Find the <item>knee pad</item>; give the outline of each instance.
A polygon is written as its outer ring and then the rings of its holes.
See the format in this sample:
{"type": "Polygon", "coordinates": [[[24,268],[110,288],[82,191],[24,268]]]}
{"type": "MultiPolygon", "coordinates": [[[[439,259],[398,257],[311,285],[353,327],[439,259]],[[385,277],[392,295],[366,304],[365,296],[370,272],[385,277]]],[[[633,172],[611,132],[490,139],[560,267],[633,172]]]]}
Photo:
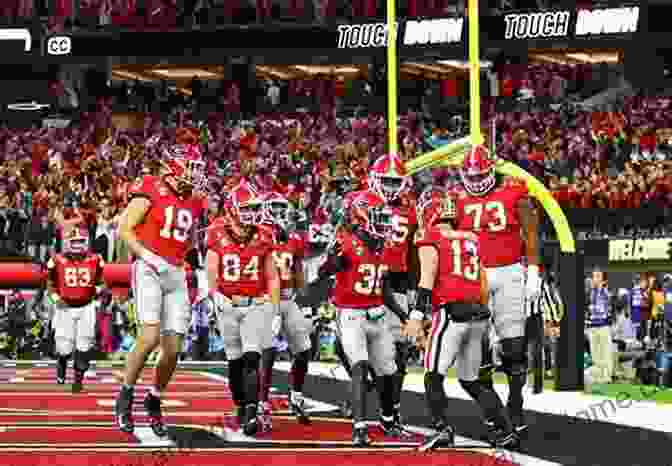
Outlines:
{"type": "Polygon", "coordinates": [[[504,372],[511,376],[523,374],[527,374],[527,348],[526,339],[523,337],[515,337],[517,338],[503,339],[501,342],[501,348],[502,364],[504,372]]]}
{"type": "Polygon", "coordinates": [[[409,344],[404,342],[396,342],[395,345],[396,352],[395,355],[395,360],[399,373],[405,376],[407,372],[407,365],[410,352],[409,344]]]}
{"type": "Polygon", "coordinates": [[[243,354],[242,358],[243,372],[248,373],[252,372],[256,373],[259,367],[261,356],[258,352],[247,352],[243,354]]]}

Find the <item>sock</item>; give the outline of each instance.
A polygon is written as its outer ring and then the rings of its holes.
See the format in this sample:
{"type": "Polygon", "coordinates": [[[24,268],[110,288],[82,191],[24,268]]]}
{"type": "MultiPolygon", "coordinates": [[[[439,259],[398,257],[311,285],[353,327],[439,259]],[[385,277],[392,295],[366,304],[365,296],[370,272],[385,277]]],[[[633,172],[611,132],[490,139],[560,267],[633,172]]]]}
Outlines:
{"type": "Polygon", "coordinates": [[[262,358],[260,366],[258,370],[258,387],[259,391],[258,396],[259,401],[264,402],[268,401],[270,388],[272,383],[272,372],[277,353],[274,349],[267,349],[262,352],[262,358]]]}
{"type": "Polygon", "coordinates": [[[289,373],[289,381],[290,385],[294,391],[302,392],[305,381],[305,376],[308,371],[309,359],[309,352],[307,351],[301,353],[295,357],[289,373]]]}
{"type": "Polygon", "coordinates": [[[376,378],[378,392],[380,403],[382,416],[386,418],[393,418],[394,414],[394,392],[396,379],[394,375],[389,375],[385,376],[381,376],[376,378]]]}

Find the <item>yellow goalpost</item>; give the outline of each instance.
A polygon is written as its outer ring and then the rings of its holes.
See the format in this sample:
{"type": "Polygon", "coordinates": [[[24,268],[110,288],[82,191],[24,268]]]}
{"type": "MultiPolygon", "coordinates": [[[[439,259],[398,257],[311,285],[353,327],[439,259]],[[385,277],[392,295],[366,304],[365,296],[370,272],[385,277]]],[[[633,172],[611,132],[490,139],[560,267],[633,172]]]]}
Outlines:
{"type": "MultiPolygon", "coordinates": [[[[453,142],[407,162],[406,166],[408,173],[412,174],[424,169],[441,166],[455,166],[460,164],[471,146],[483,143],[480,109],[480,66],[478,0],[468,0],[468,11],[470,90],[470,136],[453,142]]],[[[573,235],[564,213],[551,194],[540,181],[518,166],[510,162],[498,160],[496,167],[498,173],[517,177],[525,180],[532,196],[538,200],[551,220],[560,243],[560,250],[565,253],[575,253],[575,244],[573,235]]],[[[390,153],[398,153],[397,108],[397,71],[398,67],[397,38],[396,0],[387,0],[387,18],[388,38],[387,51],[388,117],[389,149],[390,153]]]]}

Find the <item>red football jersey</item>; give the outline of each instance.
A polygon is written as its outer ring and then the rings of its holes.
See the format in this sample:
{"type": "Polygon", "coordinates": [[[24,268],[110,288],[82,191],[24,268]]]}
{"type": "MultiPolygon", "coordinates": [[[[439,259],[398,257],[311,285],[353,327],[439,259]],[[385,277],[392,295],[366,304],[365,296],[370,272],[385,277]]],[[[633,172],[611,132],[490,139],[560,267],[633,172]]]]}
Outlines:
{"type": "Polygon", "coordinates": [[[435,248],[438,253],[438,268],[432,294],[433,306],[439,306],[450,303],[477,303],[481,302],[480,257],[480,247],[478,236],[470,232],[452,231],[444,230],[439,227],[433,227],[423,231],[419,230],[416,234],[415,243],[417,247],[430,246],[435,248]]]}
{"type": "Polygon", "coordinates": [[[131,186],[128,197],[144,197],[152,201],[143,223],[135,227],[134,231],[141,243],[149,250],[175,265],[182,265],[187,253],[192,247],[193,230],[198,227],[199,220],[207,210],[205,199],[195,196],[184,199],[180,198],[161,178],[152,176],[144,176],[131,186]]]}
{"type": "Polygon", "coordinates": [[[219,267],[218,288],[220,292],[226,296],[243,296],[260,297],[268,293],[268,285],[265,270],[265,263],[268,255],[272,254],[274,246],[272,238],[266,230],[259,230],[249,243],[236,243],[226,235],[222,236],[218,244],[211,246],[211,249],[219,255],[219,267]]]}
{"type": "Polygon", "coordinates": [[[409,246],[412,239],[410,232],[414,230],[417,226],[417,217],[415,201],[404,201],[399,207],[393,207],[393,231],[392,236],[386,244],[385,253],[385,262],[390,266],[390,270],[394,272],[408,272],[408,256],[409,246]]]}
{"type": "Polygon", "coordinates": [[[341,230],[337,235],[336,240],[341,247],[342,255],[346,257],[348,262],[347,270],[335,274],[335,285],[333,289],[333,302],[335,306],[342,308],[371,308],[383,305],[382,284],[382,279],[388,268],[384,260],[384,253],[372,253],[359,238],[347,231],[341,230]]]}
{"type": "Polygon", "coordinates": [[[96,285],[102,278],[102,274],[104,266],[104,261],[101,256],[91,253],[84,257],[76,259],[62,254],[57,254],[48,261],[47,266],[51,279],[54,284],[56,292],[61,299],[70,306],[77,307],[89,304],[96,297],[96,285]]]}
{"type": "Polygon", "coordinates": [[[273,255],[279,273],[281,284],[281,289],[292,289],[296,287],[295,280],[295,274],[298,261],[304,257],[305,245],[303,238],[299,235],[295,233],[290,233],[288,241],[284,242],[275,241],[273,255]]]}
{"type": "Polygon", "coordinates": [[[503,266],[519,263],[524,255],[524,244],[521,234],[521,225],[518,210],[519,201],[530,196],[526,185],[523,181],[512,178],[505,178],[501,184],[487,194],[480,196],[472,196],[462,188],[456,189],[457,230],[472,231],[478,235],[481,247],[483,263],[487,267],[494,267],[503,266]]]}

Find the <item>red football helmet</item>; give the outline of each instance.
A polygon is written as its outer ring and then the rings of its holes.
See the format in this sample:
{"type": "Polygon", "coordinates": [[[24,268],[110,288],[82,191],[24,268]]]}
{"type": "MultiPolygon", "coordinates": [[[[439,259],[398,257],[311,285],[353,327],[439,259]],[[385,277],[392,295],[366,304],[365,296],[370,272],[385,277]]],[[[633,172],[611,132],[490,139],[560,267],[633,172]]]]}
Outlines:
{"type": "Polygon", "coordinates": [[[166,157],[162,164],[167,170],[165,177],[166,181],[180,194],[189,192],[195,190],[200,191],[204,190],[207,184],[206,165],[198,145],[176,145],[165,153],[166,157]]]}
{"type": "Polygon", "coordinates": [[[375,162],[371,168],[369,178],[369,187],[389,202],[396,200],[400,195],[408,186],[408,179],[403,161],[396,154],[388,154],[381,157],[375,162]]]}
{"type": "Polygon", "coordinates": [[[423,228],[430,227],[443,222],[451,222],[457,217],[455,198],[450,192],[445,192],[432,189],[428,189],[421,195],[417,205],[418,221],[419,225],[423,228]]]}
{"type": "Polygon", "coordinates": [[[243,179],[231,192],[225,204],[225,209],[232,224],[236,224],[246,226],[258,225],[262,221],[263,207],[263,199],[261,195],[253,185],[246,180],[243,179]]]}
{"type": "Polygon", "coordinates": [[[277,192],[271,192],[264,197],[263,208],[263,218],[264,222],[278,225],[284,229],[288,228],[291,222],[291,206],[288,200],[281,194],[277,192]]]}
{"type": "Polygon", "coordinates": [[[385,199],[377,193],[369,191],[364,191],[353,199],[348,212],[348,216],[351,224],[356,225],[363,229],[373,236],[385,239],[392,233],[393,223],[393,211],[386,206],[385,199]]]}
{"type": "Polygon", "coordinates": [[[465,158],[461,168],[460,173],[465,189],[472,195],[483,195],[488,193],[496,184],[495,171],[495,162],[491,156],[487,148],[482,145],[477,145],[472,148],[465,158]]]}
{"type": "Polygon", "coordinates": [[[63,239],[63,251],[65,254],[84,255],[88,253],[90,247],[89,238],[89,233],[87,230],[85,225],[81,224],[73,226],[64,229],[65,236],[63,239]]]}

